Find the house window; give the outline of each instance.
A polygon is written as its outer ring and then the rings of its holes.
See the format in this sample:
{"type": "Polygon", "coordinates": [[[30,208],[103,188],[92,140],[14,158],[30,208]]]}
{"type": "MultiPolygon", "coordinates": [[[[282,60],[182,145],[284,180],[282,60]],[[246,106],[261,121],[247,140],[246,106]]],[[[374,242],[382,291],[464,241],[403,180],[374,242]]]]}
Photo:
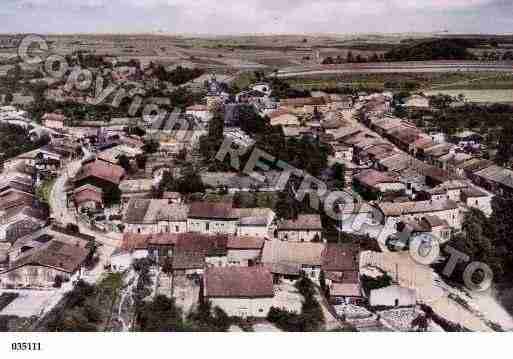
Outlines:
{"type": "Polygon", "coordinates": [[[206,222],[205,227],[206,231],[207,231],[211,230],[209,229],[210,227],[209,226],[209,222],[206,222]]]}
{"type": "Polygon", "coordinates": [[[140,226],[137,230],[138,233],[141,233],[141,229],[140,226]]]}
{"type": "Polygon", "coordinates": [[[179,232],[179,227],[177,224],[175,227],[175,232],[179,232]]]}
{"type": "Polygon", "coordinates": [[[169,233],[169,226],[165,226],[165,232],[168,233],[169,233]]]}

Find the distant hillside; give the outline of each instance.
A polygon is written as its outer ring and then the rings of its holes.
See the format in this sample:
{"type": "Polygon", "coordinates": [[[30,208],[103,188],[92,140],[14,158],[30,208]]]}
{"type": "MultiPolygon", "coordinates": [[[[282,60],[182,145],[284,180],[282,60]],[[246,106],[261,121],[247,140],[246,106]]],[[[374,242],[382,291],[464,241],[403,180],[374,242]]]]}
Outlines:
{"type": "Polygon", "coordinates": [[[468,48],[472,47],[472,42],[462,39],[436,39],[413,44],[402,45],[385,53],[385,59],[389,61],[418,61],[441,60],[471,60],[476,59],[474,55],[468,51],[468,48]]]}

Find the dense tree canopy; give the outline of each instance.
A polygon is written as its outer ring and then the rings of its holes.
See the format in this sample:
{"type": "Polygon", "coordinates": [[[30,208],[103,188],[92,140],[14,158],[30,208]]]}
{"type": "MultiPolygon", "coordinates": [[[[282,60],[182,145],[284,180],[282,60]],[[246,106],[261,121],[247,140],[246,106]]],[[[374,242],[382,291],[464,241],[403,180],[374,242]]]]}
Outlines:
{"type": "Polygon", "coordinates": [[[412,44],[404,44],[385,53],[385,59],[388,61],[420,61],[443,60],[472,60],[476,57],[466,49],[473,45],[467,41],[458,39],[435,39],[412,44]]]}

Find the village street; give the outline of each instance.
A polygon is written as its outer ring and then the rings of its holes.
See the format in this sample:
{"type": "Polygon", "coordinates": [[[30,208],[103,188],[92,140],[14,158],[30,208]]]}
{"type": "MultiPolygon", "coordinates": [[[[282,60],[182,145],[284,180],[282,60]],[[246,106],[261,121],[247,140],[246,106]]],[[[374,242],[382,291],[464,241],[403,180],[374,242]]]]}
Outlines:
{"type": "Polygon", "coordinates": [[[52,214],[56,221],[60,222],[64,225],[71,223],[78,226],[81,233],[95,237],[96,242],[101,245],[96,249],[99,256],[99,261],[95,267],[86,273],[84,280],[91,282],[97,282],[101,277],[104,272],[104,267],[110,264],[110,258],[113,252],[118,248],[121,243],[121,235],[114,233],[105,234],[92,230],[85,224],[80,222],[79,218],[67,208],[67,204],[65,188],[66,182],[75,175],[81,166],[81,160],[76,160],[65,165],[55,183],[50,194],[50,206],[52,214]]]}

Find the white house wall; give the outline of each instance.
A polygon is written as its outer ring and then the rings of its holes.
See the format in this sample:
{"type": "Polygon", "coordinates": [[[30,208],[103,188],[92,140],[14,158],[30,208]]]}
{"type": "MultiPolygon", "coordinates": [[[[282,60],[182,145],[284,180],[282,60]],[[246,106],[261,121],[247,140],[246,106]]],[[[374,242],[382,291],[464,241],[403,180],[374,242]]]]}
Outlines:
{"type": "Polygon", "coordinates": [[[273,298],[209,298],[210,301],[213,307],[217,306],[224,310],[229,316],[241,317],[242,318],[250,317],[265,318],[273,304],[273,298]]]}

